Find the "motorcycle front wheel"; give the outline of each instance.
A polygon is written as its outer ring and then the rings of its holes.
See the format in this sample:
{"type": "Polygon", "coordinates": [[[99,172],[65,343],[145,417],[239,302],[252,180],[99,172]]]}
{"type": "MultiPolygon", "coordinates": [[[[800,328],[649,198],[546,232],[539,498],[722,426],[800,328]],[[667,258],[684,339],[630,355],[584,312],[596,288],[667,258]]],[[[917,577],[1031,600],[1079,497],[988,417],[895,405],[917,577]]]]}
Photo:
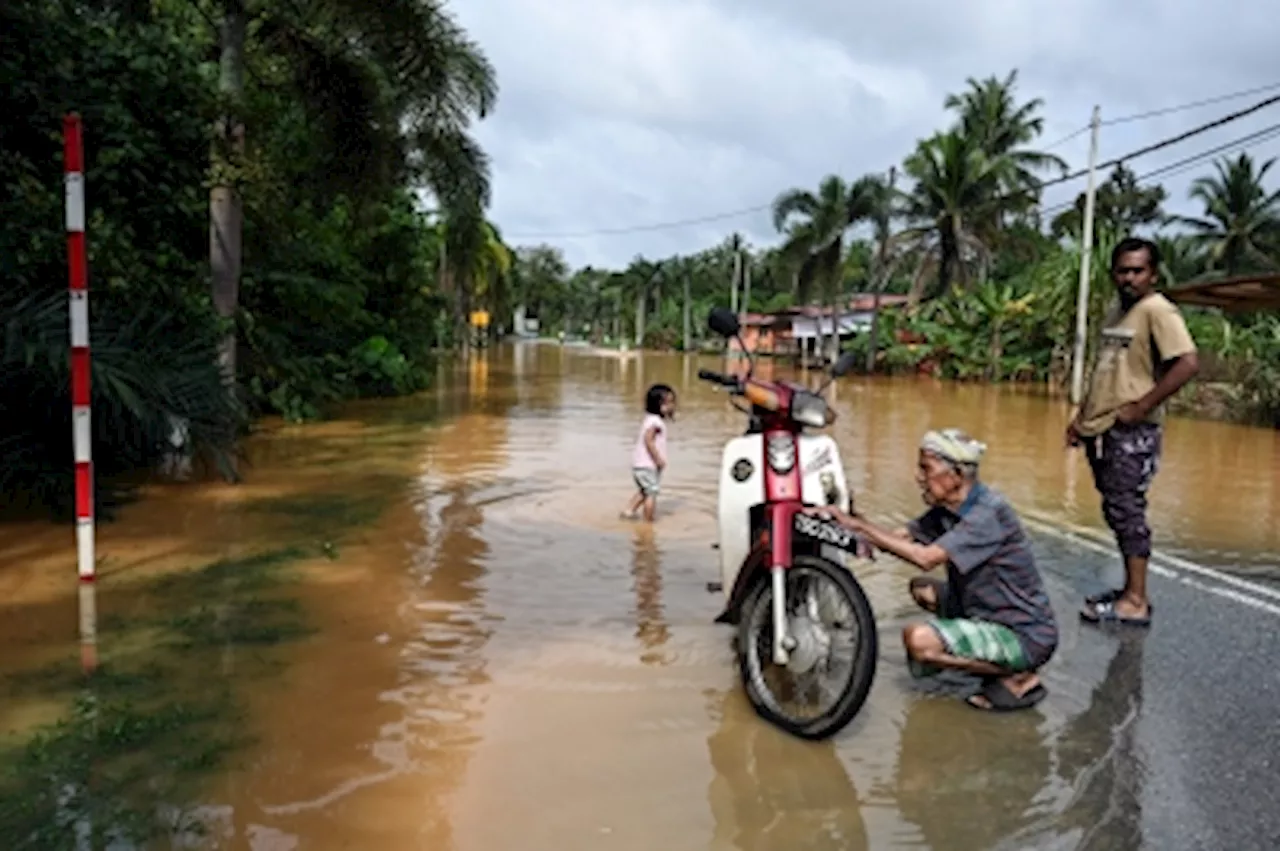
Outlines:
{"type": "Polygon", "coordinates": [[[786,603],[788,631],[794,642],[787,665],[778,667],[773,658],[773,597],[771,576],[766,572],[744,600],[738,627],[738,654],[741,677],[749,701],[761,717],[797,737],[813,740],[826,739],[843,729],[862,708],[874,679],[878,650],[874,616],[863,589],[848,570],[825,559],[798,555],[786,575],[786,603]]]}

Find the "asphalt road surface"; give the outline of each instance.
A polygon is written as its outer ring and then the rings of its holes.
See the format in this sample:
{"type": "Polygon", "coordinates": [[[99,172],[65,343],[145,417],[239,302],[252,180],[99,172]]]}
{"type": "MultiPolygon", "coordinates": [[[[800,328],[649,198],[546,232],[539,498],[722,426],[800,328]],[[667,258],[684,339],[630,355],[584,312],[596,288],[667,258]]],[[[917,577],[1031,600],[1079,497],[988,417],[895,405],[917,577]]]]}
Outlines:
{"type": "Polygon", "coordinates": [[[1083,736],[1078,748],[1059,749],[1060,762],[1069,762],[1071,750],[1090,751],[1088,770],[1074,782],[1073,799],[1039,831],[1030,831],[1009,846],[1057,847],[1054,837],[1066,838],[1063,828],[1077,820],[1072,811],[1081,810],[1086,831],[1063,847],[1183,849],[1280,849],[1280,807],[1275,804],[1280,758],[1280,592],[1178,560],[1172,563],[1157,556],[1148,585],[1156,614],[1151,629],[1083,624],[1072,613],[1083,595],[1118,582],[1118,560],[1103,536],[1080,531],[1067,538],[1030,521],[1044,571],[1063,624],[1063,644],[1045,679],[1056,693],[1088,700],[1088,708],[1066,722],[1064,743],[1083,736]],[[1085,681],[1095,682],[1087,695],[1073,693],[1085,681]]]}

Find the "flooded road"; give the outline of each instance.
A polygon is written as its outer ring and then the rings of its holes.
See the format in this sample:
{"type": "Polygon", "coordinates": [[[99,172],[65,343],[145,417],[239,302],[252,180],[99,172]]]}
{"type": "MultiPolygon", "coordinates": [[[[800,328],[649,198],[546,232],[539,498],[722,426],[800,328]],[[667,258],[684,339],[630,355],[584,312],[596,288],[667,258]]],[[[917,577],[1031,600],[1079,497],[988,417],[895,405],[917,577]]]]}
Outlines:
{"type": "MultiPolygon", "coordinates": [[[[727,627],[712,624],[721,602],[704,584],[715,577],[714,485],[721,443],[745,424],[721,395],[695,381],[714,361],[663,355],[610,356],[536,343],[481,353],[471,363],[442,372],[438,388],[423,398],[354,405],[345,421],[272,431],[257,439],[247,485],[162,487],[102,531],[101,551],[116,563],[103,571],[102,610],[127,610],[111,586],[168,560],[252,553],[302,523],[313,539],[353,526],[330,557],[305,566],[297,591],[318,632],[282,650],[284,663],[274,675],[241,683],[256,742],[204,788],[209,847],[253,850],[378,848],[465,851],[498,849],[1273,848],[1280,839],[1280,812],[1270,802],[1280,751],[1274,658],[1280,652],[1280,435],[1262,430],[1174,419],[1167,427],[1165,463],[1153,487],[1152,521],[1160,551],[1176,558],[1159,567],[1151,585],[1157,623],[1149,634],[1081,628],[1074,615],[1081,594],[1099,589],[1118,575],[1084,459],[1061,449],[1064,412],[1045,400],[1002,391],[918,381],[844,379],[834,391],[840,418],[833,430],[861,510],[879,519],[897,521],[921,509],[913,480],[915,445],[925,429],[956,425],[990,444],[984,475],[1034,521],[1035,543],[1062,626],[1062,644],[1044,676],[1051,695],[1037,710],[1008,716],[979,714],[948,694],[928,694],[905,673],[898,633],[914,612],[904,589],[912,569],[886,556],[861,577],[878,617],[881,665],[869,699],[858,719],[832,743],[808,744],[785,737],[757,720],[739,693],[727,627]],[[653,528],[616,519],[631,490],[627,455],[640,418],[645,386],[663,380],[677,389],[680,405],[657,520],[653,528]],[[377,504],[376,521],[336,515],[324,495],[348,500],[339,515],[377,504]]],[[[62,597],[42,576],[64,554],[33,561],[30,552],[63,546],[64,529],[34,531],[21,544],[0,528],[0,588],[9,607],[0,621],[0,672],[74,634],[75,599],[62,597]]],[[[223,675],[246,658],[224,652],[223,675]]],[[[31,706],[0,716],[11,728],[31,706]]]]}

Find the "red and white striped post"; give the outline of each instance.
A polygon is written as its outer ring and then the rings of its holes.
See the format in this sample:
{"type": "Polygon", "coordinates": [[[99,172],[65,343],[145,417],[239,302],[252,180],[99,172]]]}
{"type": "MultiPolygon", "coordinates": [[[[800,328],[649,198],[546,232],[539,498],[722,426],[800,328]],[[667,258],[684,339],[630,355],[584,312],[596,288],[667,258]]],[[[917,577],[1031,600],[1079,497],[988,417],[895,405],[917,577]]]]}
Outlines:
{"type": "Polygon", "coordinates": [[[71,380],[75,471],[76,533],[79,580],[90,583],[95,577],[95,538],[90,406],[90,365],[87,256],[86,252],[82,125],[79,114],[69,113],[64,118],[65,218],[68,244],[71,353],[71,380]]]}

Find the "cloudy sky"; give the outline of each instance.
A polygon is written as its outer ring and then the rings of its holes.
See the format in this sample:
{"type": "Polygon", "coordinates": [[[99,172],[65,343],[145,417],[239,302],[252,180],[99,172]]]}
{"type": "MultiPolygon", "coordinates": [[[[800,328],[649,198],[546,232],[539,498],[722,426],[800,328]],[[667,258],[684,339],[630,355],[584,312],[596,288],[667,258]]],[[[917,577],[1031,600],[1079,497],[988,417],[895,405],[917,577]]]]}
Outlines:
{"type": "MultiPolygon", "coordinates": [[[[1021,96],[1045,99],[1046,147],[1085,126],[1096,102],[1105,121],[1270,85],[1280,94],[1280,19],[1271,0],[1130,0],[1118,4],[1095,0],[902,0],[870,4],[825,0],[451,0],[451,9],[496,65],[501,90],[496,113],[478,126],[477,135],[494,160],[494,218],[512,244],[545,242],[560,246],[573,264],[624,265],[636,254],[655,256],[699,250],[738,230],[757,246],[776,243],[766,206],[781,189],[814,186],[829,172],[852,178],[898,164],[919,138],[950,122],[941,102],[969,77],[1002,76],[1017,67],[1021,96]]],[[[1100,149],[1104,161],[1247,106],[1268,92],[1102,127],[1100,149]]],[[[1131,162],[1140,175],[1280,122],[1280,105],[1131,162]]],[[[1075,168],[1087,163],[1088,135],[1082,134],[1053,148],[1075,168]]],[[[1175,206],[1185,208],[1186,183],[1209,167],[1201,165],[1166,178],[1175,206]]],[[[1046,206],[1070,201],[1085,186],[1083,181],[1046,189],[1046,206]]],[[[1255,157],[1280,155],[1280,139],[1250,148],[1255,157]]]]}

